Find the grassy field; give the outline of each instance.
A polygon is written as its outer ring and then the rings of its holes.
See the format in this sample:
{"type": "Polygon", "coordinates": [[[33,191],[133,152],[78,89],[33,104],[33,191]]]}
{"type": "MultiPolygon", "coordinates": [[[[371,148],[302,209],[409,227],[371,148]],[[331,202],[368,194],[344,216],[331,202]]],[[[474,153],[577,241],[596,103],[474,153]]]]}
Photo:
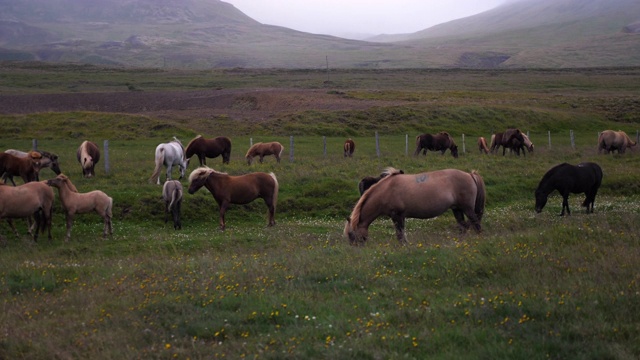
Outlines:
{"type": "MultiPolygon", "coordinates": [[[[640,242],[640,159],[636,149],[621,155],[598,155],[595,145],[597,133],[606,128],[623,129],[634,137],[638,122],[637,70],[607,70],[545,74],[516,72],[510,73],[441,71],[430,85],[410,81],[410,73],[342,72],[339,91],[355,98],[414,99],[408,106],[381,107],[367,111],[303,112],[265,121],[263,130],[248,136],[241,124],[226,126],[234,145],[230,165],[221,165],[221,159],[208,159],[208,165],[231,174],[273,170],[281,185],[275,228],[266,228],[266,208],[261,201],[229,209],[225,233],[218,230],[217,205],[205,188],[193,195],[185,194],[182,231],[164,223],[160,187],[149,183],[155,146],[177,134],[185,143],[199,131],[185,123],[172,127],[157,126],[163,119],[142,119],[137,115],[93,113],[0,115],[0,146],[27,150],[35,137],[40,148],[60,154],[61,167],[82,192],[100,188],[114,198],[114,237],[103,241],[101,219],[94,214],[77,217],[70,242],[64,242],[64,216],[58,201],[54,212],[53,243],[42,239],[35,245],[26,235],[24,222],[16,221],[23,237],[16,239],[3,221],[0,228],[4,240],[0,253],[0,359],[97,358],[208,359],[212,358],[495,359],[634,359],[640,356],[640,242]],[[387,165],[412,173],[446,168],[477,169],[487,184],[487,206],[481,234],[460,234],[450,212],[432,220],[407,220],[408,247],[398,246],[390,219],[379,219],[371,225],[369,242],[363,247],[350,247],[343,235],[344,222],[358,198],[357,183],[362,177],[379,173],[387,165]],[[580,207],[583,195],[570,196],[571,216],[559,217],[562,199],[554,194],[541,214],[535,214],[533,193],[542,175],[554,164],[596,161],[604,170],[604,181],[595,202],[595,213],[587,215],[580,207]],[[525,157],[479,154],[474,139],[513,124],[528,132],[537,149],[525,157]],[[81,131],[96,141],[109,140],[110,173],[100,162],[95,179],[83,179],[74,154],[80,140],[76,130],[91,119],[102,125],[81,131]],[[457,160],[448,154],[413,157],[415,134],[429,130],[449,129],[462,149],[462,133],[466,150],[457,160]],[[251,141],[278,140],[287,147],[280,165],[273,158],[248,166],[242,157],[251,141]],[[340,150],[346,134],[356,141],[355,158],[344,159],[340,150]],[[380,132],[380,157],[376,153],[374,131],[380,132]],[[289,162],[290,136],[294,136],[294,160],[289,162]],[[569,141],[569,130],[575,131],[575,149],[569,141]],[[324,155],[323,133],[328,147],[324,155]],[[410,139],[406,155],[405,135],[410,139]]],[[[300,72],[265,71],[265,87],[306,75],[300,72]]],[[[52,83],[61,83],[74,72],[50,73],[52,83]]],[[[29,82],[7,92],[31,92],[29,82]]],[[[153,83],[170,82],[160,73],[151,78],[153,83]]],[[[244,74],[226,81],[244,83],[244,74]]],[[[66,92],[57,86],[45,92],[66,92]]],[[[43,179],[54,175],[43,169],[43,179]]]]}

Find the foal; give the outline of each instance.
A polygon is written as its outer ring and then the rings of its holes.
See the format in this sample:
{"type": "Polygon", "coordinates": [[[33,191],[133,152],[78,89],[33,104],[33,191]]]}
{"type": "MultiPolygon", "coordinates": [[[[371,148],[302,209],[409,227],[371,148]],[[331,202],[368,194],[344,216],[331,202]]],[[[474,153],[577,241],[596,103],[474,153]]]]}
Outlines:
{"type": "Polygon", "coordinates": [[[180,220],[181,205],[183,197],[183,187],[179,180],[169,180],[164,183],[163,188],[163,197],[165,204],[165,225],[168,221],[168,214],[171,213],[173,218],[174,229],[176,230],[181,229],[181,218],[180,220]]]}

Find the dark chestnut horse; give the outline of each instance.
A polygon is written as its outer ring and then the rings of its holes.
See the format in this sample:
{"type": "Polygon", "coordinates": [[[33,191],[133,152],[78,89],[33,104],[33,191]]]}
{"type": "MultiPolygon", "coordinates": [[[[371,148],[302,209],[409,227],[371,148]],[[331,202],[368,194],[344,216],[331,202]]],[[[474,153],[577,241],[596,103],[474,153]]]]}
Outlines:
{"type": "Polygon", "coordinates": [[[5,152],[0,152],[0,174],[2,174],[5,179],[9,179],[15,187],[16,184],[13,180],[13,176],[20,176],[25,183],[36,181],[38,178],[38,173],[41,166],[42,154],[36,151],[30,151],[26,157],[18,157],[5,152]]]}
{"type": "Polygon", "coordinates": [[[453,157],[456,158],[458,157],[458,148],[453,139],[449,133],[443,131],[437,134],[424,134],[416,136],[416,149],[413,156],[417,156],[422,149],[425,156],[428,150],[433,151],[440,151],[444,156],[445,150],[450,150],[453,157]]]}
{"type": "Polygon", "coordinates": [[[265,143],[259,142],[250,147],[245,156],[249,165],[251,165],[254,157],[258,156],[261,164],[265,156],[271,155],[275,156],[278,163],[280,162],[281,155],[285,147],[278,142],[271,142],[265,143]]]}
{"type": "Polygon", "coordinates": [[[344,153],[344,157],[352,157],[353,154],[355,149],[355,145],[354,141],[350,138],[346,140],[343,147],[344,153]]]}
{"type": "Polygon", "coordinates": [[[228,164],[230,160],[231,146],[231,141],[229,138],[222,136],[211,139],[203,138],[200,134],[189,142],[185,150],[185,157],[190,160],[193,155],[197,155],[201,166],[206,166],[206,158],[215,158],[218,156],[222,155],[223,163],[228,164]]]}
{"type": "Polygon", "coordinates": [[[546,204],[549,194],[556,190],[563,196],[561,217],[565,214],[565,210],[570,215],[568,199],[570,193],[578,194],[585,193],[586,197],[582,205],[586,208],[586,213],[593,213],[594,203],[597,193],[602,181],[603,173],[599,165],[591,162],[584,162],[577,165],[573,165],[566,163],[559,164],[550,169],[542,178],[535,192],[535,197],[536,201],[535,208],[536,212],[540,213],[546,204]]]}
{"type": "Polygon", "coordinates": [[[239,176],[231,176],[225,173],[219,172],[207,167],[200,167],[192,172],[189,177],[189,186],[188,190],[189,194],[193,194],[203,186],[209,190],[219,206],[220,218],[220,229],[224,230],[226,226],[224,216],[226,211],[230,204],[246,204],[251,202],[258,198],[262,198],[267,206],[269,214],[268,226],[275,226],[275,213],[277,201],[279,185],[274,173],[257,172],[239,176]]]}
{"type": "Polygon", "coordinates": [[[390,175],[388,171],[394,171],[393,174],[404,174],[404,170],[398,170],[391,168],[390,168],[380,174],[379,176],[375,177],[368,176],[364,178],[359,182],[359,186],[358,186],[360,194],[361,195],[368,189],[372,186],[377,183],[383,178],[389,175],[390,175]]]}
{"type": "Polygon", "coordinates": [[[95,166],[100,159],[100,152],[98,147],[96,143],[89,141],[84,141],[77,150],[77,161],[81,164],[83,175],[84,177],[89,178],[95,175],[95,166]]]}
{"type": "MultiPolygon", "coordinates": [[[[46,168],[50,168],[56,175],[60,175],[61,171],[58,160],[59,159],[58,155],[46,151],[38,150],[33,150],[39,152],[42,156],[40,163],[40,169],[46,168]]],[[[28,152],[12,149],[8,149],[4,152],[18,157],[25,158],[29,156],[28,152]]],[[[36,174],[36,181],[40,180],[39,179],[39,173],[36,174]]]]}

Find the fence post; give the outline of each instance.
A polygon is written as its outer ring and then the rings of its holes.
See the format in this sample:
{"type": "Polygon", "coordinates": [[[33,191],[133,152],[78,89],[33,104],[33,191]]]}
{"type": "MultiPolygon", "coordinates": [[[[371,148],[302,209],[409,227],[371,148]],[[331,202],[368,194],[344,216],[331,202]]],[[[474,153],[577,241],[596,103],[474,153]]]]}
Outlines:
{"type": "Polygon", "coordinates": [[[325,158],[327,155],[327,149],[326,136],[323,136],[323,154],[325,158]]]}
{"type": "Polygon", "coordinates": [[[551,138],[550,131],[548,131],[548,147],[551,148],[551,138]]]}
{"type": "Polygon", "coordinates": [[[37,150],[38,144],[38,143],[37,139],[32,139],[32,150],[37,150]]]}
{"type": "Polygon", "coordinates": [[[575,149],[575,142],[574,131],[572,130],[570,130],[570,140],[572,148],[575,149]]]}
{"type": "Polygon", "coordinates": [[[636,130],[636,143],[640,143],[640,131],[638,130],[636,130]]]}
{"type": "Polygon", "coordinates": [[[379,138],[378,132],[376,130],[375,135],[376,151],[377,157],[380,157],[380,153],[379,138]]]}
{"type": "Polygon", "coordinates": [[[250,141],[250,147],[254,146],[253,145],[253,139],[251,136],[250,141]]]}
{"type": "Polygon", "coordinates": [[[104,155],[103,157],[104,159],[105,173],[108,175],[110,171],[109,156],[109,140],[104,140],[103,146],[104,148],[104,155]]]}
{"type": "Polygon", "coordinates": [[[405,156],[408,156],[409,143],[407,142],[409,141],[408,138],[408,134],[405,134],[405,156]]]}
{"type": "Polygon", "coordinates": [[[290,136],[290,150],[289,161],[292,162],[294,161],[294,137],[292,136],[290,136]]]}
{"type": "Polygon", "coordinates": [[[466,153],[465,135],[466,134],[462,134],[462,138],[463,154],[466,153]]]}

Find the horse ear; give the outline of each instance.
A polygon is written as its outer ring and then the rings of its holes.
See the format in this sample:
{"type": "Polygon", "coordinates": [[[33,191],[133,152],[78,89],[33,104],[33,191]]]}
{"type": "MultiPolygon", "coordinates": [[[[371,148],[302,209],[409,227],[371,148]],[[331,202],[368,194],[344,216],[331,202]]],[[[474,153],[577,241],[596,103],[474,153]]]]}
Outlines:
{"type": "Polygon", "coordinates": [[[347,216],[346,219],[347,223],[348,222],[352,221],[350,220],[350,216],[347,216]]]}

